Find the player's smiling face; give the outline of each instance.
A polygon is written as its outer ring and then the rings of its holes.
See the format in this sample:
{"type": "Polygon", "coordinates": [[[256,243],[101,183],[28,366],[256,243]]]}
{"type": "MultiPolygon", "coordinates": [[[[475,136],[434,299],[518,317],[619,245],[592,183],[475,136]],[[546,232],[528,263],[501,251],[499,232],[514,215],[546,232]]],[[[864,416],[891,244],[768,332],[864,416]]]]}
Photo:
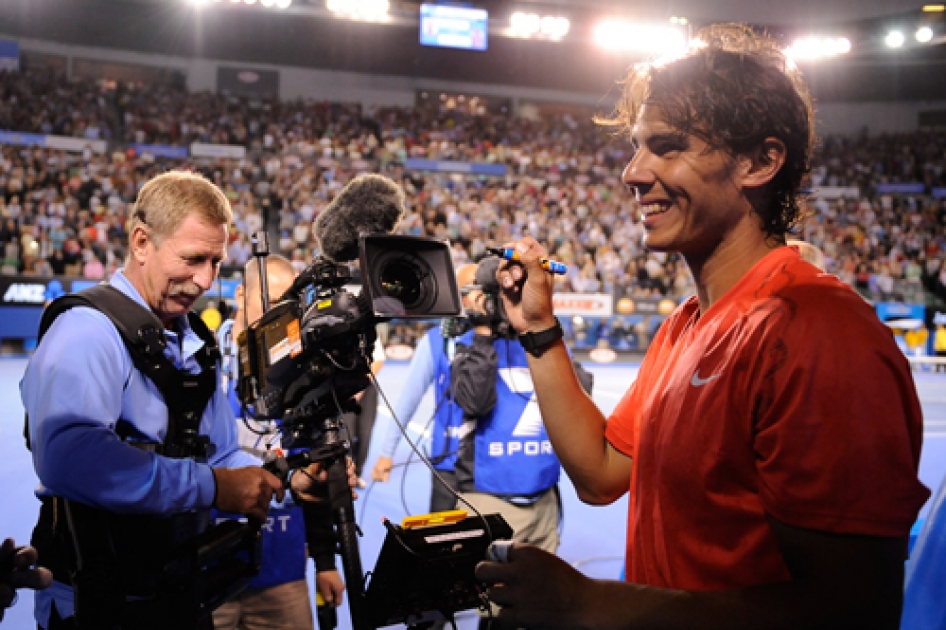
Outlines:
{"type": "Polygon", "coordinates": [[[630,137],[636,151],[623,173],[623,181],[635,194],[640,206],[639,210],[644,229],[643,244],[651,250],[679,252],[684,255],[708,257],[745,217],[744,199],[736,178],[736,160],[724,151],[712,148],[701,138],[681,131],[667,123],[662,111],[657,107],[644,105],[630,137]]]}

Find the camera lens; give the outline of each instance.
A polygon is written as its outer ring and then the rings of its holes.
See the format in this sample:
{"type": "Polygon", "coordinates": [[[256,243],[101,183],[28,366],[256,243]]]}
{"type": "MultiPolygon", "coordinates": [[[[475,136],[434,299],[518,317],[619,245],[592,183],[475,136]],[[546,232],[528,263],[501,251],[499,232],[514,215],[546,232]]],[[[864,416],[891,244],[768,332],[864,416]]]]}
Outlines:
{"type": "Polygon", "coordinates": [[[400,252],[387,255],[378,267],[377,283],[380,290],[380,297],[393,298],[402,304],[404,309],[408,311],[422,311],[430,308],[437,295],[437,288],[430,266],[419,258],[400,252]]]}
{"type": "Polygon", "coordinates": [[[424,296],[423,283],[424,275],[414,262],[403,258],[389,260],[381,269],[379,276],[380,286],[385,296],[395,298],[401,301],[407,309],[415,309],[424,296]]]}

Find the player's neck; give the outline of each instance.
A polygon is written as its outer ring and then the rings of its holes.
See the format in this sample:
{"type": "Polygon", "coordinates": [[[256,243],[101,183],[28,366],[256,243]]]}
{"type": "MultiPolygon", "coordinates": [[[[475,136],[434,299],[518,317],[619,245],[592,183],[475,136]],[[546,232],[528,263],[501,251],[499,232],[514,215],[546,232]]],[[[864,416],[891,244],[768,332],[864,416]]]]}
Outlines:
{"type": "Polygon", "coordinates": [[[708,256],[692,260],[687,257],[687,262],[693,275],[699,301],[701,313],[705,313],[748,273],[762,258],[781,245],[773,239],[767,239],[755,223],[744,222],[745,227],[738,229],[726,239],[708,256]]]}

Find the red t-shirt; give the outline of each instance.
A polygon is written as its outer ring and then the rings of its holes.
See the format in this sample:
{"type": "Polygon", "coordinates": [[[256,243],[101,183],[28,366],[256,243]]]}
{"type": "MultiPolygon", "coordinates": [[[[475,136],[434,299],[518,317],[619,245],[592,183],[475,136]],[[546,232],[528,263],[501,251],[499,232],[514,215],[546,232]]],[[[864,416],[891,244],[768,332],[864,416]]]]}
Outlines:
{"type": "Polygon", "coordinates": [[[790,525],[829,532],[881,536],[906,536],[929,492],[917,479],[922,433],[922,415],[908,363],[871,307],[846,285],[801,260],[796,251],[785,246],[770,253],[701,317],[695,297],[680,306],[662,326],[645,357],[637,379],[608,420],[606,436],[612,446],[634,459],[628,520],[627,581],[688,590],[717,590],[789,580],[790,576],[766,520],[766,514],[790,525]]]}

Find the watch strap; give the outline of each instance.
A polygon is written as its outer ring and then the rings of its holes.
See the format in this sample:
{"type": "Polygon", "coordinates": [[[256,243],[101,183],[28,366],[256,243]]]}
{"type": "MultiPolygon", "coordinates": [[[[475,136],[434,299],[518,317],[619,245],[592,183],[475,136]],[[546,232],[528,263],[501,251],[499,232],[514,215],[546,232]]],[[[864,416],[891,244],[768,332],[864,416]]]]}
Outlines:
{"type": "Polygon", "coordinates": [[[533,356],[540,357],[547,347],[564,337],[564,331],[557,317],[555,325],[543,331],[526,333],[520,335],[519,340],[525,351],[533,356]]]}

